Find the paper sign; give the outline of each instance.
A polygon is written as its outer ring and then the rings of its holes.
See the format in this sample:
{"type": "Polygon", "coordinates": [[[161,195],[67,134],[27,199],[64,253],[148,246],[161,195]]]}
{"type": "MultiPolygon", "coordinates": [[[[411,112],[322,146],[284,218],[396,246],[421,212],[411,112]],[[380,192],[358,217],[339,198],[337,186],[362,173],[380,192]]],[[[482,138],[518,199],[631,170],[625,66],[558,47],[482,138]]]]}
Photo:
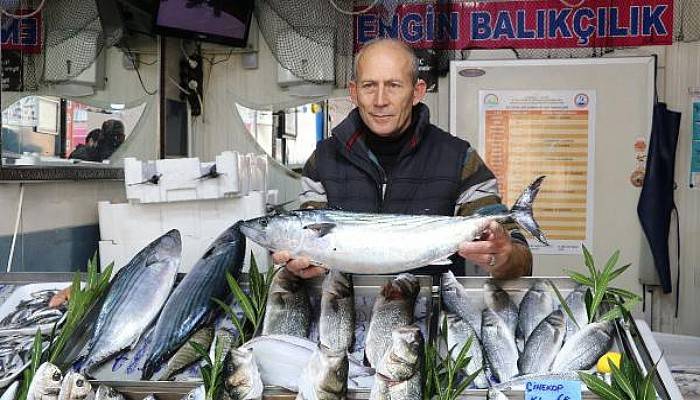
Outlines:
{"type": "Polygon", "coordinates": [[[579,381],[527,381],[525,387],[525,400],[581,400],[581,389],[579,381]]]}

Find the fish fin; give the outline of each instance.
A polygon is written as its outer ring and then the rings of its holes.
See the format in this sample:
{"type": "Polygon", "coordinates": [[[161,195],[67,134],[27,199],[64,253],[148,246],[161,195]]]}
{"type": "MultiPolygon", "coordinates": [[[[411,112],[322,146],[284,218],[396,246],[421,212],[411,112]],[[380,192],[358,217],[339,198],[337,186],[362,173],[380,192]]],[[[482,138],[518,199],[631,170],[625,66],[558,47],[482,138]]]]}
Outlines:
{"type": "Polygon", "coordinates": [[[320,223],[316,223],[304,226],[304,229],[311,229],[317,232],[318,236],[320,237],[324,236],[330,232],[336,225],[337,224],[326,222],[322,222],[320,223]]]}
{"type": "Polygon", "coordinates": [[[438,259],[427,264],[430,265],[437,265],[439,266],[452,265],[452,261],[450,259],[446,258],[442,258],[438,259]]]}
{"type": "Polygon", "coordinates": [[[548,245],[546,237],[533,217],[532,208],[535,199],[539,191],[541,184],[545,177],[546,176],[540,176],[532,183],[527,187],[516,201],[510,211],[510,215],[516,223],[531,234],[544,245],[548,245]]]}

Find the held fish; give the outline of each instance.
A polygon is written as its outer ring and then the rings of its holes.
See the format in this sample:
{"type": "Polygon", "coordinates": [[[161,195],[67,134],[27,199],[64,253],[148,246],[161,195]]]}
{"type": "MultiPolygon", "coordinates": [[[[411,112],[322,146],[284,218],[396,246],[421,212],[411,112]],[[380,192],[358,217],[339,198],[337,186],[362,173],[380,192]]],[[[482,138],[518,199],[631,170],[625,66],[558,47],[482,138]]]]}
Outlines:
{"type": "Polygon", "coordinates": [[[61,387],[58,400],[83,400],[92,394],[92,387],[88,380],[81,374],[74,372],[69,372],[64,378],[61,387]]]}
{"type": "Polygon", "coordinates": [[[523,339],[526,342],[531,334],[540,323],[543,320],[554,310],[554,302],[547,286],[543,281],[537,280],[532,285],[523,298],[519,306],[518,323],[519,329],[523,339]]]}
{"type": "Polygon", "coordinates": [[[340,400],[346,398],[349,366],[347,351],[346,349],[340,349],[336,350],[328,348],[321,344],[314,352],[301,375],[299,382],[299,394],[296,400],[340,400]]]}
{"type": "Polygon", "coordinates": [[[333,350],[342,350],[347,351],[352,348],[354,336],[355,324],[355,315],[353,282],[351,276],[338,271],[332,270],[326,276],[322,286],[321,307],[319,325],[319,338],[322,345],[333,350]]]}
{"type": "Polygon", "coordinates": [[[36,371],[28,389],[27,400],[57,400],[61,389],[61,384],[63,376],[58,367],[48,362],[43,362],[36,371]]]}
{"type": "Polygon", "coordinates": [[[229,397],[233,400],[245,400],[261,398],[263,391],[263,383],[252,349],[239,348],[231,350],[225,360],[224,373],[224,388],[229,397]]]}
{"type": "Polygon", "coordinates": [[[157,316],[171,291],[179,265],[182,246],[179,231],[172,230],[151,243],[137,254],[133,259],[116,274],[108,291],[94,327],[91,340],[88,346],[88,354],[81,371],[86,374],[94,368],[125,349],[135,346],[142,334],[157,316]]]}
{"type": "Polygon", "coordinates": [[[464,371],[466,374],[470,375],[481,369],[474,379],[473,384],[474,388],[488,388],[488,382],[484,370],[484,360],[482,347],[478,336],[474,328],[469,323],[458,316],[453,314],[446,314],[442,316],[446,320],[447,330],[446,334],[448,349],[451,349],[451,355],[454,360],[471,336],[473,337],[472,342],[467,354],[471,359],[464,371]]]}
{"type": "Polygon", "coordinates": [[[531,374],[547,372],[562,346],[565,334],[565,325],[563,313],[559,310],[555,310],[539,323],[527,340],[525,344],[524,350],[518,361],[519,370],[521,374],[531,374]]]}
{"type": "Polygon", "coordinates": [[[289,335],[307,338],[310,323],[310,300],[304,280],[296,276],[285,268],[276,274],[270,286],[262,330],[262,335],[289,335]]]}
{"type": "Polygon", "coordinates": [[[470,296],[468,292],[464,287],[455,277],[452,271],[442,274],[440,290],[440,295],[444,306],[447,311],[455,314],[465,321],[469,323],[473,329],[477,329],[477,337],[480,337],[481,319],[481,307],[477,302],[483,296],[470,296]]]}
{"type": "Polygon", "coordinates": [[[175,351],[181,347],[194,332],[216,314],[219,308],[211,299],[217,299],[225,302],[228,288],[225,274],[229,273],[237,280],[242,268],[245,254],[246,240],[239,229],[241,222],[237,222],[222,233],[209,247],[169,297],[155,325],[151,347],[142,371],[142,380],[148,380],[175,351]]]}
{"type": "Polygon", "coordinates": [[[514,337],[515,337],[518,321],[518,308],[512,300],[509,294],[505,291],[494,281],[484,283],[484,301],[487,307],[495,313],[498,317],[502,319],[514,337]]]}
{"type": "Polygon", "coordinates": [[[596,363],[598,359],[608,351],[612,345],[613,339],[612,330],[613,328],[611,322],[598,322],[589,324],[580,330],[570,338],[568,338],[557,355],[551,367],[551,371],[556,372],[561,372],[583,370],[589,369],[596,363]]]}
{"type": "Polygon", "coordinates": [[[125,397],[121,393],[117,391],[112,387],[100,384],[96,392],[95,396],[95,400],[125,400],[125,397]]]}
{"type": "Polygon", "coordinates": [[[518,350],[510,327],[493,311],[487,308],[483,310],[482,317],[481,337],[484,351],[492,372],[499,382],[507,382],[519,373],[518,366],[518,350]]]}
{"type": "Polygon", "coordinates": [[[391,335],[391,344],[379,363],[370,395],[370,400],[422,400],[422,377],[421,370],[423,354],[423,338],[419,328],[414,325],[395,328],[391,335]]]}
{"type": "Polygon", "coordinates": [[[158,380],[168,380],[177,373],[195,362],[201,358],[200,354],[196,352],[194,348],[190,343],[196,343],[204,348],[209,348],[212,342],[214,334],[214,330],[212,326],[206,326],[194,333],[190,338],[168,361],[163,372],[158,378],[158,380]]]}
{"type": "Polygon", "coordinates": [[[373,369],[377,367],[385,352],[391,344],[392,338],[392,330],[398,327],[407,326],[413,323],[415,302],[420,290],[419,282],[415,276],[404,272],[384,286],[375,300],[365,341],[365,357],[373,369]]]}
{"type": "Polygon", "coordinates": [[[462,217],[360,213],[324,209],[314,210],[300,210],[248,220],[241,227],[242,232],[253,241],[273,251],[286,250],[294,257],[304,256],[309,258],[313,264],[350,273],[363,274],[387,274],[405,271],[430,264],[446,262],[448,257],[457,251],[460,243],[478,239],[491,221],[506,221],[513,220],[545,244],[546,239],[532,216],[532,204],[544,177],[539,177],[524,191],[508,214],[498,215],[462,217]]]}

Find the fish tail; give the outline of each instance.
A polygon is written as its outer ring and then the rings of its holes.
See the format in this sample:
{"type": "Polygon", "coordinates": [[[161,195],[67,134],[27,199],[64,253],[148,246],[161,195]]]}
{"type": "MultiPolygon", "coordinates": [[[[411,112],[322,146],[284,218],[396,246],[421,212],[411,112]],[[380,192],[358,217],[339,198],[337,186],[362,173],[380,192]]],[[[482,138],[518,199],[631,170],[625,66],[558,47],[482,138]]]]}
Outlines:
{"type": "Polygon", "coordinates": [[[516,223],[531,234],[544,245],[548,245],[547,239],[534,218],[532,210],[532,206],[539,191],[541,184],[545,177],[546,176],[540,176],[525,189],[513,206],[510,211],[510,215],[516,223]]]}

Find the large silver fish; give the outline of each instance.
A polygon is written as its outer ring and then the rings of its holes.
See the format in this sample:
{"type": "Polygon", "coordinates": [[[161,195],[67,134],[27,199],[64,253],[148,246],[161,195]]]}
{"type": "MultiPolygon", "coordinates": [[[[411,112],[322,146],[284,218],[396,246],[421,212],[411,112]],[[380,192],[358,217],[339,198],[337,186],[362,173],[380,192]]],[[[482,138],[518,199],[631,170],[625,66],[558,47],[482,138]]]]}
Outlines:
{"type": "MultiPolygon", "coordinates": [[[[307,339],[286,335],[257,336],[240,347],[246,349],[252,349],[264,384],[282,387],[292,391],[298,391],[298,385],[301,374],[317,347],[316,343],[307,339]]],[[[374,372],[372,369],[365,367],[359,362],[349,357],[348,388],[355,388],[362,387],[367,388],[371,387],[372,376],[374,372]]]]}
{"type": "Polygon", "coordinates": [[[481,319],[481,314],[482,306],[480,305],[481,295],[477,296],[470,296],[467,290],[456,279],[452,271],[442,274],[440,292],[441,298],[446,310],[457,315],[463,320],[469,323],[473,328],[477,330],[477,337],[480,337],[481,319]]]}
{"type": "Polygon", "coordinates": [[[531,286],[521,301],[519,307],[518,321],[519,331],[525,343],[530,335],[540,323],[543,320],[553,311],[554,307],[553,299],[549,292],[549,288],[543,281],[537,280],[531,286]]]}
{"type": "Polygon", "coordinates": [[[112,387],[100,384],[96,392],[95,400],[125,400],[125,397],[121,393],[117,391],[112,387]]]}
{"type": "Polygon", "coordinates": [[[63,376],[59,368],[53,364],[47,362],[43,362],[36,371],[28,389],[27,400],[57,400],[61,389],[61,384],[63,376]]]}
{"type": "Polygon", "coordinates": [[[304,280],[296,276],[284,267],[276,274],[270,286],[262,330],[262,335],[289,335],[307,338],[310,324],[310,300],[304,280]]]}
{"type": "Polygon", "coordinates": [[[346,350],[351,349],[353,343],[355,327],[355,315],[353,282],[351,276],[338,271],[331,270],[326,276],[322,286],[321,307],[319,325],[319,337],[321,345],[333,350],[346,350]]]}
{"type": "Polygon", "coordinates": [[[570,338],[567,339],[562,348],[557,355],[551,367],[551,371],[558,372],[585,370],[589,369],[596,363],[598,359],[608,351],[612,345],[613,340],[612,331],[612,324],[609,322],[597,322],[589,324],[580,330],[570,338]]]}
{"type": "Polygon", "coordinates": [[[518,361],[519,370],[521,374],[531,374],[547,372],[562,346],[565,334],[565,325],[563,313],[559,310],[555,310],[539,323],[527,340],[525,344],[524,350],[518,361]]]}
{"type": "Polygon", "coordinates": [[[173,286],[179,265],[182,248],[180,234],[177,230],[172,230],[151,243],[137,254],[133,259],[116,274],[102,306],[88,348],[88,355],[82,367],[83,373],[89,373],[94,367],[127,348],[133,348],[143,333],[156,317],[167,299],[173,286]]]}
{"type": "Polygon", "coordinates": [[[168,380],[177,373],[201,358],[200,354],[196,352],[194,348],[190,343],[196,343],[205,348],[209,348],[212,342],[214,334],[214,330],[212,326],[205,326],[194,333],[185,344],[182,345],[168,361],[163,371],[158,378],[158,380],[168,380]]]}
{"type": "Polygon", "coordinates": [[[321,344],[311,357],[309,362],[302,373],[299,382],[299,392],[296,400],[339,400],[346,399],[349,364],[347,350],[343,348],[336,350],[328,348],[321,344]]]}
{"type": "Polygon", "coordinates": [[[231,350],[225,359],[224,382],[224,387],[231,400],[248,400],[261,398],[263,391],[263,383],[252,349],[240,348],[231,350]]]}
{"type": "Polygon", "coordinates": [[[489,281],[484,284],[484,301],[487,307],[495,313],[503,320],[510,330],[513,336],[515,337],[518,323],[518,315],[519,311],[509,294],[505,291],[494,281],[489,281]]]}
{"type": "Polygon", "coordinates": [[[287,250],[295,257],[304,256],[309,258],[313,264],[350,273],[363,274],[385,274],[396,273],[435,263],[445,263],[450,255],[456,252],[460,243],[478,239],[491,221],[504,221],[513,220],[545,244],[546,239],[532,216],[532,204],[544,177],[539,177],[524,191],[508,214],[464,217],[357,213],[324,209],[318,210],[299,210],[273,216],[248,220],[241,227],[242,232],[252,240],[264,247],[274,251],[287,250]]]}
{"type": "Polygon", "coordinates": [[[482,317],[481,337],[484,351],[492,373],[501,383],[508,381],[519,373],[518,366],[518,351],[512,331],[500,317],[493,311],[487,308],[483,310],[482,317]]]}
{"type": "Polygon", "coordinates": [[[228,287],[226,277],[228,272],[234,279],[238,279],[245,255],[246,239],[239,229],[240,221],[225,230],[208,248],[167,300],[157,320],[154,331],[151,337],[152,343],[142,371],[142,380],[148,380],[161,367],[162,363],[175,353],[199,327],[208,322],[220,309],[211,299],[227,302],[228,287]]]}
{"type": "Polygon", "coordinates": [[[365,341],[365,356],[371,367],[376,368],[392,341],[392,330],[402,326],[407,326],[413,323],[415,303],[420,287],[417,279],[413,274],[403,273],[384,286],[375,300],[365,341]]]}
{"type": "Polygon", "coordinates": [[[446,334],[448,349],[451,349],[452,358],[455,359],[471,336],[473,337],[472,342],[467,354],[471,359],[464,371],[466,374],[470,375],[481,369],[474,379],[472,383],[475,388],[488,388],[488,381],[485,374],[483,350],[479,338],[471,324],[458,316],[453,314],[446,314],[442,316],[446,320],[447,330],[446,334]]]}
{"type": "Polygon", "coordinates": [[[370,395],[370,400],[422,400],[422,376],[421,371],[423,355],[423,338],[419,328],[414,325],[395,328],[391,333],[391,345],[380,361],[370,395]]]}
{"type": "Polygon", "coordinates": [[[80,374],[75,372],[70,372],[64,377],[58,397],[58,400],[83,400],[92,394],[92,386],[86,378],[80,374]]]}
{"type": "MultiPolygon", "coordinates": [[[[588,315],[585,302],[585,295],[588,288],[582,285],[577,285],[574,291],[570,292],[567,296],[565,300],[575,319],[576,319],[576,323],[570,319],[565,312],[566,330],[566,340],[571,337],[582,328],[588,324],[588,315]]],[[[563,309],[560,304],[560,309],[563,309]]]]}

